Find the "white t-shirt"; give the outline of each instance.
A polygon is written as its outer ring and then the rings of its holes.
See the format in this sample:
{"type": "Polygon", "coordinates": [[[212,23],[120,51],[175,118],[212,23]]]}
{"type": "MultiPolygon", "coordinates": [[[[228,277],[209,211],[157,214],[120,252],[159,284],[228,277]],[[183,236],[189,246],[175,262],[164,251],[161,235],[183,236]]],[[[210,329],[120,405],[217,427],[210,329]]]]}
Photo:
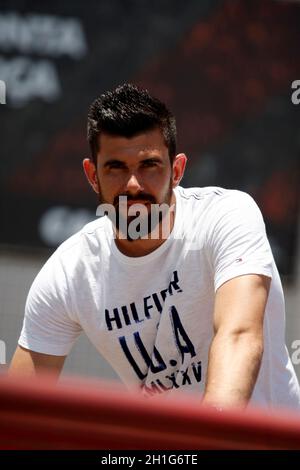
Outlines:
{"type": "Polygon", "coordinates": [[[256,204],[248,194],[235,190],[228,190],[216,187],[188,188],[176,187],[176,209],[174,226],[169,238],[152,253],[141,257],[127,257],[119,251],[114,241],[112,224],[106,216],[93,221],[61,245],[46,263],[34,281],[27,299],[24,323],[19,341],[19,345],[34,351],[54,355],[67,355],[82,329],[97,349],[109,362],[127,386],[137,388],[150,395],[167,391],[183,390],[202,393],[205,387],[209,349],[213,336],[213,311],[215,291],[227,280],[243,274],[261,274],[272,278],[264,323],[264,352],[260,370],[251,401],[262,406],[300,406],[300,392],[296,376],[285,345],[285,320],[283,291],[278,273],[266,235],[264,222],[256,204]]]}

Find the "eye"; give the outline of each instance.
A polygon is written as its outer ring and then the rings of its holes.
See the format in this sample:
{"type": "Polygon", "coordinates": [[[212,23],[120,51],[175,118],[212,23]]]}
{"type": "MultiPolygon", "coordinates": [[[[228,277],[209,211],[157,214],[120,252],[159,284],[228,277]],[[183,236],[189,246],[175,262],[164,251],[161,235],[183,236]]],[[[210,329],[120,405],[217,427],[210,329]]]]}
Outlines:
{"type": "Polygon", "coordinates": [[[158,162],[154,160],[148,160],[144,161],[142,166],[145,167],[154,167],[158,166],[158,162]]]}
{"type": "Polygon", "coordinates": [[[125,165],[123,163],[119,162],[113,162],[108,165],[109,170],[110,169],[124,169],[125,167],[125,165]]]}

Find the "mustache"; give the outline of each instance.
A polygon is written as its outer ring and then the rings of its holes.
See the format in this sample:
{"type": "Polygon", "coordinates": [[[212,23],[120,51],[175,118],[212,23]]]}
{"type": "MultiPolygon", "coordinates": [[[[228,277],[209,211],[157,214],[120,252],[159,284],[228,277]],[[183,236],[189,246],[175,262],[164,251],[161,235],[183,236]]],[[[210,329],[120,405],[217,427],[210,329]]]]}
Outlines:
{"type": "Polygon", "coordinates": [[[125,194],[120,194],[114,198],[113,204],[114,206],[118,206],[119,204],[119,199],[121,196],[126,197],[127,197],[127,201],[146,201],[154,204],[157,202],[156,201],[155,197],[149,194],[145,193],[141,193],[135,196],[124,193],[125,194]]]}

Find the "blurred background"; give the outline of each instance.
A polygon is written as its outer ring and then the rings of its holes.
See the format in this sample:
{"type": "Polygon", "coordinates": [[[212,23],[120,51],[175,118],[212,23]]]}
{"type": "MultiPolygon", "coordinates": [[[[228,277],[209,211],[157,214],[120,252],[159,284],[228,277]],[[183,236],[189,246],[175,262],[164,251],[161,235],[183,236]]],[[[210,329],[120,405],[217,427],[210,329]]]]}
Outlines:
{"type": "MultiPolygon", "coordinates": [[[[297,373],[300,377],[300,282],[299,191],[300,109],[293,97],[292,81],[300,79],[300,2],[279,0],[184,0],[136,0],[42,1],[16,0],[0,2],[0,79],[6,83],[6,103],[0,105],[0,329],[1,361],[9,363],[16,346],[22,324],[27,292],[34,278],[45,261],[60,243],[95,217],[97,202],[82,173],[81,160],[90,153],[86,140],[86,121],[89,104],[102,92],[126,81],[139,84],[167,103],[177,117],[178,135],[178,151],[186,152],[190,160],[182,186],[204,186],[213,185],[239,189],[251,193],[262,210],[273,252],[279,268],[285,290],[287,318],[287,345],[297,373]]],[[[83,335],[76,344],[66,362],[65,372],[109,378],[117,377],[83,335]]]]}

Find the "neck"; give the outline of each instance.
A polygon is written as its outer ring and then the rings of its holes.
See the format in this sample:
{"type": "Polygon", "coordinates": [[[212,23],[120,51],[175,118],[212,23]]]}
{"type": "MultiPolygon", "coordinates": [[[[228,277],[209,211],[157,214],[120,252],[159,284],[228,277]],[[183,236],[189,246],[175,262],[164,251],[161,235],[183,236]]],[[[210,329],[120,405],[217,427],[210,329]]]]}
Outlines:
{"type": "MultiPolygon", "coordinates": [[[[158,229],[159,236],[154,237],[155,230],[149,234],[147,238],[141,238],[137,240],[130,241],[126,239],[120,238],[117,232],[115,242],[118,248],[124,255],[132,257],[138,257],[145,256],[156,250],[159,246],[163,244],[169,236],[173,228],[175,219],[175,210],[170,210],[165,216],[163,220],[159,223],[159,231],[158,229]],[[162,231],[162,225],[168,227],[167,232],[166,230],[162,231]],[[169,218],[169,223],[165,225],[166,218],[169,218]]],[[[172,194],[170,206],[174,205],[176,211],[176,201],[174,193],[172,194]]]]}

